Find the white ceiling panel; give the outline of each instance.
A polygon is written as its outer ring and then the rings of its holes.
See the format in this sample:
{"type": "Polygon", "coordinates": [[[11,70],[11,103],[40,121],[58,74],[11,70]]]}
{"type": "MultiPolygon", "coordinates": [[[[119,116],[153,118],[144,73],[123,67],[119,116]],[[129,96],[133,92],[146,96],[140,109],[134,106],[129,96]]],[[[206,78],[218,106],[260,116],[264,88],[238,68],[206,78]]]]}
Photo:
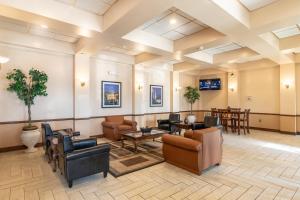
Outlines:
{"type": "Polygon", "coordinates": [[[273,3],[279,0],[239,0],[241,4],[247,8],[248,10],[252,11],[263,7],[273,3]]]}
{"type": "Polygon", "coordinates": [[[171,40],[176,40],[181,38],[185,36],[184,35],[175,31],[172,31],[168,32],[162,35],[164,37],[171,40]]]}
{"type": "Polygon", "coordinates": [[[299,26],[298,25],[295,25],[291,26],[280,29],[273,31],[274,34],[280,39],[296,35],[300,34],[299,26]]]}
{"type": "Polygon", "coordinates": [[[139,28],[141,29],[156,35],[159,35],[166,38],[170,40],[176,40],[188,35],[190,35],[203,29],[208,27],[206,25],[189,16],[183,12],[177,9],[173,8],[165,12],[161,15],[147,22],[139,28]]]}
{"type": "Polygon", "coordinates": [[[91,13],[99,15],[103,15],[113,4],[117,2],[117,0],[54,0],[56,1],[81,9],[91,13]]]}
{"type": "Polygon", "coordinates": [[[201,51],[210,55],[213,55],[226,52],[229,51],[235,50],[241,48],[242,48],[242,46],[238,44],[234,43],[230,43],[222,45],[207,49],[201,51]]]}
{"type": "Polygon", "coordinates": [[[188,23],[183,25],[177,28],[176,31],[182,34],[186,35],[190,35],[201,30],[205,28],[205,27],[200,26],[196,23],[194,22],[190,22],[188,23]]]}
{"type": "Polygon", "coordinates": [[[161,35],[166,33],[181,26],[181,25],[185,24],[189,22],[189,20],[175,13],[173,13],[168,15],[154,24],[146,28],[145,31],[151,32],[152,33],[161,35]],[[174,21],[174,23],[170,23],[173,19],[174,21]]]}
{"type": "Polygon", "coordinates": [[[79,8],[87,11],[90,12],[101,15],[111,6],[103,1],[97,0],[77,0],[75,6],[79,8]]]}

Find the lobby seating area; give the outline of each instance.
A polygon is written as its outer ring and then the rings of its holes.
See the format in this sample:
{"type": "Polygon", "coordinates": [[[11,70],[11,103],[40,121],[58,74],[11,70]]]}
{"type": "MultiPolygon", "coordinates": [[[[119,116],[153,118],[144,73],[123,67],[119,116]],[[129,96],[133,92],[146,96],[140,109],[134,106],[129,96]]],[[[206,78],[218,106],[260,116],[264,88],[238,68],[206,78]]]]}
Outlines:
{"type": "Polygon", "coordinates": [[[109,0],[0,0],[0,200],[300,200],[300,0],[294,0],[109,0]]]}

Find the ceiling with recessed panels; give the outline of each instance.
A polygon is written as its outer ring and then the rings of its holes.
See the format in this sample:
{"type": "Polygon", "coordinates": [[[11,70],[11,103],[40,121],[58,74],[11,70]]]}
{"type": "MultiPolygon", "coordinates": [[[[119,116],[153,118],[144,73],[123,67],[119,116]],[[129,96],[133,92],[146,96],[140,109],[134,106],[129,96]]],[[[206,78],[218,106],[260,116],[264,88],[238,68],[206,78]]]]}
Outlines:
{"type": "Polygon", "coordinates": [[[20,0],[11,1],[7,0],[0,0],[0,37],[0,43],[9,43],[16,44],[16,40],[8,35],[18,35],[26,41],[20,45],[38,48],[55,50],[56,45],[60,46],[63,51],[95,55],[102,51],[115,52],[128,55],[144,64],[150,62],[149,66],[155,65],[155,62],[177,65],[176,69],[183,71],[190,69],[216,68],[222,70],[226,64],[226,69],[236,69],[238,64],[250,63],[254,61],[269,60],[277,64],[294,62],[293,53],[300,52],[300,31],[298,26],[300,17],[300,1],[294,0],[234,0],[230,1],[202,0],[90,0],[28,0],[24,1],[20,0]],[[54,47],[50,46],[55,39],[54,47]],[[33,45],[39,42],[39,46],[33,45]],[[45,41],[46,45],[40,44],[45,41]]]}
{"type": "Polygon", "coordinates": [[[145,23],[141,28],[143,30],[163,37],[170,40],[177,40],[207,28],[207,26],[206,25],[191,17],[179,10],[174,8],[167,11],[160,16],[157,17],[145,23]]]}
{"type": "Polygon", "coordinates": [[[280,39],[293,36],[300,34],[300,32],[299,25],[295,25],[291,26],[279,29],[272,31],[276,36],[280,39]]]}
{"type": "Polygon", "coordinates": [[[255,10],[263,7],[273,3],[279,0],[239,0],[241,4],[245,7],[250,11],[254,11],[255,10]]]}
{"type": "Polygon", "coordinates": [[[68,5],[73,6],[79,9],[85,10],[85,11],[93,13],[98,15],[102,15],[118,0],[54,0],[56,1],[64,3],[68,5]]]}

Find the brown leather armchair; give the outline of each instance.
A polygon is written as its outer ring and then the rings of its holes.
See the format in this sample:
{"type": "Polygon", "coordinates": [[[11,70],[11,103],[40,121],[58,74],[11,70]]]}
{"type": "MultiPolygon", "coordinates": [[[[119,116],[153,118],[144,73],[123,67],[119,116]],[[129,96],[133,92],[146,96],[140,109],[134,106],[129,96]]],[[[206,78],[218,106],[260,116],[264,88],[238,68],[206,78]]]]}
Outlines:
{"type": "Polygon", "coordinates": [[[102,122],[103,130],[104,137],[105,137],[112,140],[120,140],[121,138],[122,133],[124,133],[130,131],[136,131],[137,129],[137,122],[129,120],[125,120],[124,117],[125,116],[108,116],[110,117],[106,117],[104,122],[102,122]]]}
{"type": "Polygon", "coordinates": [[[220,165],[222,158],[222,146],[223,140],[221,130],[217,128],[209,128],[205,129],[192,131],[185,131],[184,137],[172,135],[165,134],[162,138],[163,144],[163,153],[165,160],[169,163],[177,166],[199,175],[201,174],[203,170],[215,165],[220,165]]]}

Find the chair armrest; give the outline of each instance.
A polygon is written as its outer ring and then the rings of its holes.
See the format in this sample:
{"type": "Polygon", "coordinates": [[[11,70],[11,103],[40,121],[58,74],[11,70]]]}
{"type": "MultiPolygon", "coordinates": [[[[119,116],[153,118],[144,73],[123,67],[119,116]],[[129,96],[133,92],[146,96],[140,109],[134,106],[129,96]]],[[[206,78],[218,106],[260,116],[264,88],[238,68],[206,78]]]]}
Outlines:
{"type": "Polygon", "coordinates": [[[84,157],[88,157],[92,155],[105,153],[109,153],[110,149],[110,145],[108,144],[103,144],[101,145],[100,145],[84,149],[73,151],[72,153],[68,153],[66,156],[66,160],[68,161],[73,160],[80,159],[84,157]]]}
{"type": "Polygon", "coordinates": [[[128,120],[124,120],[124,124],[129,125],[134,127],[137,126],[137,122],[135,121],[128,120]]]}
{"type": "Polygon", "coordinates": [[[186,138],[179,136],[165,134],[164,136],[163,134],[162,140],[164,144],[168,144],[180,148],[192,151],[197,151],[197,152],[201,150],[202,149],[202,145],[201,142],[186,138]]]}
{"type": "Polygon", "coordinates": [[[206,128],[204,123],[195,123],[193,124],[192,125],[192,130],[195,130],[202,129],[206,128]]]}
{"type": "Polygon", "coordinates": [[[117,128],[118,124],[113,122],[108,122],[104,121],[103,123],[102,121],[102,126],[105,127],[115,129],[113,128],[117,128]]]}
{"type": "Polygon", "coordinates": [[[75,150],[77,150],[86,148],[93,147],[97,145],[97,140],[95,139],[83,139],[79,140],[73,140],[73,146],[75,150]]]}
{"type": "Polygon", "coordinates": [[[157,120],[157,123],[160,124],[169,124],[170,122],[170,120],[157,120]]]}
{"type": "Polygon", "coordinates": [[[193,131],[191,130],[187,130],[186,132],[185,130],[184,137],[186,138],[193,139],[193,131]]]}
{"type": "Polygon", "coordinates": [[[73,132],[72,135],[73,136],[80,136],[80,132],[78,130],[77,132],[73,132]]]}

